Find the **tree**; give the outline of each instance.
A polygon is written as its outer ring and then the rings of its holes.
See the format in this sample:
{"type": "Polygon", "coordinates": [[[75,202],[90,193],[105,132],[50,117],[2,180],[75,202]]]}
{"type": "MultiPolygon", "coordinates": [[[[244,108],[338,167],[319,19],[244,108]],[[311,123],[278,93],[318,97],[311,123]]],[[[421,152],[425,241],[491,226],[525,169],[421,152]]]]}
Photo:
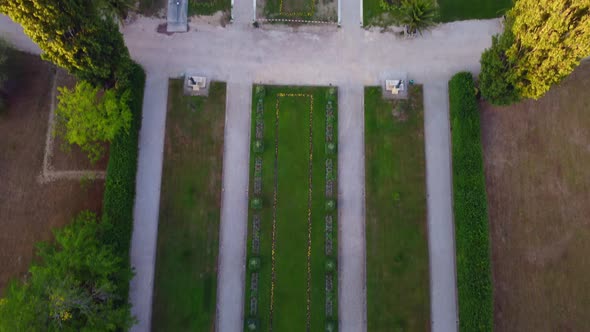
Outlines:
{"type": "Polygon", "coordinates": [[[508,13],[504,34],[494,38],[492,48],[483,53],[481,61],[482,67],[482,79],[481,94],[495,104],[503,104],[515,102],[521,98],[539,99],[555,84],[571,73],[584,57],[590,56],[590,2],[586,0],[518,0],[513,9],[508,13]]]}
{"type": "Polygon", "coordinates": [[[558,83],[578,66],[581,59],[590,55],[590,2],[586,0],[518,0],[510,13],[514,21],[511,29],[515,37],[514,43],[506,53],[513,65],[510,78],[522,97],[537,99],[544,95],[552,85],[558,83]]]}
{"type": "Polygon", "coordinates": [[[437,10],[435,4],[430,0],[403,0],[400,7],[400,23],[406,26],[406,32],[410,34],[420,33],[422,36],[422,32],[427,30],[435,25],[435,18],[437,14],[437,10]]]}
{"type": "MultiPolygon", "coordinates": [[[[117,297],[117,287],[112,277],[124,270],[120,256],[116,256],[110,247],[103,245],[97,238],[102,229],[95,215],[89,212],[83,212],[68,226],[55,232],[56,244],[39,244],[38,253],[41,260],[41,264],[34,264],[30,269],[30,277],[26,283],[13,282],[9,287],[5,298],[0,300],[0,331],[107,331],[126,330],[133,322],[128,304],[121,305],[122,299],[117,297]]],[[[125,273],[131,274],[128,268],[125,273]]]]}
{"type": "Polygon", "coordinates": [[[26,34],[40,47],[43,52],[42,57],[69,71],[80,79],[87,80],[96,85],[109,85],[113,83],[117,67],[123,58],[128,57],[128,53],[121,34],[115,21],[108,15],[104,15],[104,6],[97,5],[102,2],[83,0],[11,0],[0,2],[0,11],[22,25],[26,34]]]}
{"type": "Polygon", "coordinates": [[[479,84],[482,96],[493,104],[498,105],[507,105],[518,101],[520,98],[513,84],[511,84],[508,78],[509,68],[510,65],[506,56],[507,49],[512,45],[513,37],[510,31],[501,35],[493,36],[492,41],[492,47],[484,51],[480,60],[482,69],[479,78],[479,84]]]}
{"type": "Polygon", "coordinates": [[[104,152],[101,142],[111,142],[121,130],[128,130],[132,119],[132,115],[128,105],[130,94],[128,90],[118,96],[114,89],[108,89],[100,97],[100,89],[91,85],[83,80],[72,90],[62,87],[58,89],[60,93],[58,97],[59,102],[56,111],[56,121],[55,134],[59,135],[64,138],[67,143],[78,145],[83,151],[87,152],[91,161],[98,161],[104,152]]]}

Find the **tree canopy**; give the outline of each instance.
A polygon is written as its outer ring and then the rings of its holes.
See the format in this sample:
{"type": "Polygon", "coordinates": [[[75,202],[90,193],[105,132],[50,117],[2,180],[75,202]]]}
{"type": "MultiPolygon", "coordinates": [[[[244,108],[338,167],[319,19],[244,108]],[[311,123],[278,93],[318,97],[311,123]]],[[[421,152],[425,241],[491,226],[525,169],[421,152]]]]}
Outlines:
{"type": "Polygon", "coordinates": [[[129,305],[120,305],[121,299],[117,297],[117,285],[112,281],[114,275],[119,274],[123,268],[121,259],[111,249],[100,242],[97,235],[101,232],[101,226],[92,212],[82,212],[71,224],[55,232],[56,244],[43,243],[38,246],[38,254],[42,263],[31,265],[29,279],[23,283],[14,282],[10,284],[5,298],[0,299],[0,331],[110,331],[127,330],[133,322],[129,305]]]}
{"type": "Polygon", "coordinates": [[[562,78],[570,74],[579,64],[581,59],[590,55],[590,1],[586,0],[518,0],[510,13],[514,21],[511,29],[515,37],[512,46],[507,50],[506,54],[513,64],[510,78],[522,97],[537,99],[546,93],[552,85],[560,82],[562,78]]]}
{"type": "Polygon", "coordinates": [[[493,104],[507,104],[522,98],[539,99],[555,84],[571,73],[584,57],[590,56],[590,0],[518,0],[512,10],[508,13],[504,34],[494,38],[492,47],[482,54],[481,93],[493,104]]]}
{"type": "Polygon", "coordinates": [[[72,90],[62,87],[58,88],[59,92],[58,98],[59,102],[56,111],[56,122],[55,133],[61,136],[70,144],[75,144],[88,154],[91,161],[99,160],[103,153],[102,142],[111,142],[120,130],[128,130],[132,119],[132,114],[128,105],[130,95],[128,90],[119,95],[113,88],[103,91],[87,82],[82,81],[72,90]]]}
{"type": "Polygon", "coordinates": [[[104,6],[102,2],[83,0],[10,0],[0,2],[0,11],[6,14],[23,26],[25,32],[43,51],[42,57],[67,70],[81,79],[89,81],[96,85],[103,85],[112,83],[118,66],[123,58],[128,57],[128,53],[121,34],[115,21],[111,16],[104,13],[104,6]]]}

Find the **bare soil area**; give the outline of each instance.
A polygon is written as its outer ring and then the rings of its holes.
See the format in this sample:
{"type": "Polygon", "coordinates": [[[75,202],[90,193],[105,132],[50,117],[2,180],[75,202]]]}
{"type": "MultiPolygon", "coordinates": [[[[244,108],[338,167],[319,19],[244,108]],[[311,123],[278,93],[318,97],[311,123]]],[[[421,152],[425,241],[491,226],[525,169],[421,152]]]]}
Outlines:
{"type": "Polygon", "coordinates": [[[482,132],[491,229],[496,331],[590,331],[590,321],[586,318],[590,310],[590,288],[588,282],[590,271],[590,159],[590,62],[581,66],[569,77],[538,101],[527,101],[508,107],[493,107],[486,104],[482,105],[482,132]]]}
{"type": "MultiPolygon", "coordinates": [[[[67,224],[75,214],[84,209],[100,212],[104,185],[103,181],[84,182],[67,180],[40,184],[37,177],[41,174],[51,97],[51,82],[55,73],[54,67],[37,56],[16,52],[10,56],[8,65],[9,71],[7,84],[8,108],[0,113],[0,295],[10,279],[24,276],[34,255],[34,244],[39,241],[50,240],[52,236],[51,229],[67,224]]],[[[65,163],[63,167],[72,168],[85,162],[73,156],[71,165],[65,163]]]]}

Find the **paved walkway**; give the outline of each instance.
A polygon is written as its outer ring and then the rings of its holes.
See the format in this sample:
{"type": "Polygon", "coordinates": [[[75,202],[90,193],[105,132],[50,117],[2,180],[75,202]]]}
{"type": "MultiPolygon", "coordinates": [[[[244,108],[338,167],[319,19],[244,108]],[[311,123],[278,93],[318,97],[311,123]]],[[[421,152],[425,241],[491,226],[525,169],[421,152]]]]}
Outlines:
{"type": "MultiPolygon", "coordinates": [[[[224,160],[218,307],[218,331],[241,331],[243,319],[243,291],[247,201],[250,82],[307,85],[334,85],[340,88],[340,129],[339,182],[340,244],[340,328],[344,331],[364,331],[366,327],[364,248],[363,114],[362,86],[378,84],[384,72],[399,71],[408,72],[409,78],[424,84],[429,241],[431,278],[432,331],[457,331],[457,317],[451,192],[447,95],[446,84],[452,74],[462,70],[478,72],[480,53],[491,44],[490,36],[500,31],[499,20],[456,22],[442,25],[420,38],[409,40],[399,39],[391,34],[359,29],[360,11],[357,1],[342,0],[342,28],[306,26],[291,28],[273,25],[254,30],[241,13],[247,13],[246,0],[235,0],[235,24],[224,28],[208,25],[192,25],[188,33],[169,36],[155,32],[162,20],[142,18],[124,28],[124,35],[132,57],[143,66],[148,74],[144,103],[144,117],[141,135],[133,241],[131,259],[137,274],[132,282],[130,294],[134,312],[140,323],[133,331],[149,331],[153,282],[166,103],[167,77],[179,76],[188,69],[198,70],[210,78],[228,82],[228,102],[224,160]]],[[[5,37],[24,50],[35,51],[30,42],[10,20],[0,16],[0,31],[6,32],[5,37]]]]}
{"type": "Polygon", "coordinates": [[[131,249],[131,264],[135,271],[135,275],[130,284],[130,301],[132,305],[132,314],[137,317],[139,322],[130,331],[135,332],[150,331],[151,321],[153,287],[159,213],[161,178],[162,173],[168,86],[168,76],[148,71],[144,96],[142,125],[139,140],[139,149],[135,204],[134,209],[134,220],[131,249]]]}
{"type": "Polygon", "coordinates": [[[450,155],[451,150],[448,105],[448,88],[447,84],[449,78],[435,82],[424,83],[425,131],[426,177],[427,192],[428,230],[430,283],[431,321],[432,331],[457,331],[458,314],[456,290],[456,279],[453,212],[452,211],[451,162],[450,155]]]}
{"type": "Polygon", "coordinates": [[[252,93],[252,84],[243,82],[228,82],[224,147],[221,221],[217,300],[217,331],[242,331],[244,322],[242,317],[244,302],[245,267],[248,202],[248,185],[250,133],[250,121],[252,93]]]}
{"type": "Polygon", "coordinates": [[[365,190],[364,137],[364,87],[360,85],[352,86],[339,86],[338,117],[338,152],[339,216],[338,222],[339,236],[339,303],[340,332],[366,332],[366,287],[365,276],[366,272],[365,263],[366,252],[365,237],[365,190]]]}

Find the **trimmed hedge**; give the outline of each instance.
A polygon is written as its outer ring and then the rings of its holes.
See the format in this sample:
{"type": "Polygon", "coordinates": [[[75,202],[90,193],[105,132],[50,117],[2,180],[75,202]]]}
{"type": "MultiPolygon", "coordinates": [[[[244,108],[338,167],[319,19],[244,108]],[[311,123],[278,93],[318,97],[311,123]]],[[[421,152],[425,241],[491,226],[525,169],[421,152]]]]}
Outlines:
{"type": "Polygon", "coordinates": [[[457,273],[460,331],[493,331],[493,300],[490,255],[489,225],[488,221],[487,200],[483,162],[483,154],[481,142],[479,113],[473,78],[470,73],[462,72],[453,76],[449,84],[452,148],[454,209],[456,240],[457,273]]]}
{"type": "MultiPolygon", "coordinates": [[[[129,106],[133,115],[130,129],[126,132],[120,132],[110,145],[110,155],[107,169],[103,202],[103,221],[104,229],[101,240],[106,244],[112,246],[116,253],[121,256],[124,266],[130,267],[129,254],[133,224],[133,212],[135,197],[135,182],[137,170],[139,135],[141,125],[143,97],[145,82],[145,74],[142,68],[136,63],[128,62],[120,68],[116,87],[117,93],[121,94],[129,88],[130,92],[129,106]]],[[[121,300],[127,303],[129,287],[129,275],[122,273],[118,279],[121,300]]]]}

